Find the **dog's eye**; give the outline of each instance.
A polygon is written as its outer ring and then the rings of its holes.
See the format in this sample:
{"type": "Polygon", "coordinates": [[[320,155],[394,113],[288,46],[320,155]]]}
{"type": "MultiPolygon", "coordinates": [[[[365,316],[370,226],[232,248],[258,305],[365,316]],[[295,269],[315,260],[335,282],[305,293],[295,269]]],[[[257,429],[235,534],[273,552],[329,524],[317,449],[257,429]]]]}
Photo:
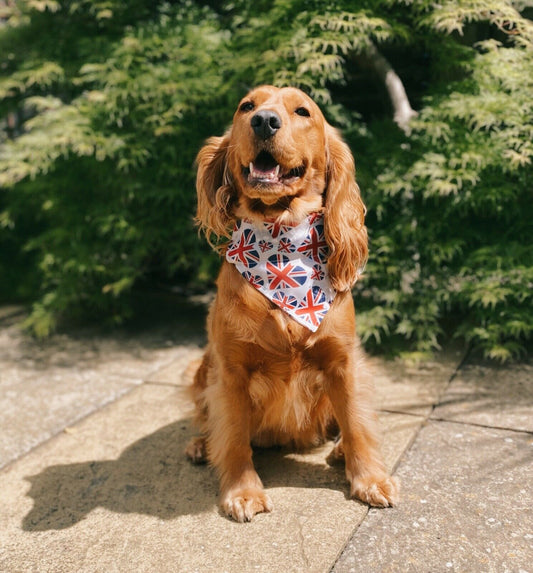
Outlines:
{"type": "Polygon", "coordinates": [[[253,102],[247,101],[249,102],[246,102],[242,103],[239,109],[242,112],[248,112],[253,110],[255,106],[254,106],[253,102]]]}
{"type": "Polygon", "coordinates": [[[297,114],[303,117],[309,117],[310,115],[309,111],[304,107],[300,107],[295,110],[296,115],[297,114]]]}

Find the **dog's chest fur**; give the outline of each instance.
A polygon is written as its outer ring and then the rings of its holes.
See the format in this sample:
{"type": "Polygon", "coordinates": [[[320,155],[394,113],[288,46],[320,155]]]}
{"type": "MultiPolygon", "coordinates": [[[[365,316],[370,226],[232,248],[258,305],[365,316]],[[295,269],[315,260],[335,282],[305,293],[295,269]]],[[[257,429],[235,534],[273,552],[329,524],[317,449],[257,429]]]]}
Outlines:
{"type": "Polygon", "coordinates": [[[299,351],[294,350],[291,354],[281,359],[277,357],[276,361],[261,361],[250,373],[248,385],[248,391],[257,420],[258,433],[266,430],[293,434],[304,432],[314,416],[313,413],[319,405],[324,395],[323,382],[323,374],[311,361],[307,360],[299,351]]]}
{"type": "Polygon", "coordinates": [[[253,414],[252,427],[252,442],[257,445],[290,444],[298,446],[307,446],[322,440],[333,417],[331,406],[324,389],[324,367],[327,359],[320,328],[318,333],[313,333],[276,307],[241,277],[231,265],[222,270],[220,279],[233,287],[219,290],[213,328],[220,331],[227,351],[229,340],[235,338],[230,345],[231,355],[226,354],[226,359],[244,374],[245,388],[250,400],[253,414]],[[238,329],[234,330],[224,317],[236,314],[242,318],[238,329]],[[232,294],[221,297],[219,292],[232,294]]]}

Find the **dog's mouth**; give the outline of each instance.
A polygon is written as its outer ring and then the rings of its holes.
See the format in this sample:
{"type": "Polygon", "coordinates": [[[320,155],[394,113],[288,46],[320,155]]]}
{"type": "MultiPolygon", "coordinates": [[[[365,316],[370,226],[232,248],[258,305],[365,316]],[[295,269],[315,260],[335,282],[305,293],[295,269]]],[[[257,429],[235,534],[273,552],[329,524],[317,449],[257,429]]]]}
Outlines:
{"type": "Polygon", "coordinates": [[[305,164],[297,167],[285,169],[281,166],[269,152],[263,150],[257,156],[247,167],[242,167],[242,171],[247,183],[253,186],[258,185],[264,186],[277,185],[289,185],[303,176],[306,170],[305,164]]]}

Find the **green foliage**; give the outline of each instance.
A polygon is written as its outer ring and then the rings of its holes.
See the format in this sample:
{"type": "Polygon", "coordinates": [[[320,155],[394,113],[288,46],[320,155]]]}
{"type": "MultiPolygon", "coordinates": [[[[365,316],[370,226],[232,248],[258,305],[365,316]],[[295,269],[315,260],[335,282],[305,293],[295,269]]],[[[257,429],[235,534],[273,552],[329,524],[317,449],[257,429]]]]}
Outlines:
{"type": "Polygon", "coordinates": [[[194,157],[205,137],[223,132],[238,99],[254,84],[298,85],[318,101],[331,122],[342,127],[356,157],[359,179],[367,206],[372,252],[364,279],[356,288],[361,338],[369,347],[407,341],[412,350],[423,353],[436,349],[453,322],[455,335],[477,346],[493,359],[505,361],[521,354],[533,328],[533,209],[531,199],[533,140],[533,25],[507,0],[398,0],[325,2],[302,0],[200,2],[191,0],[168,2],[83,0],[78,2],[25,0],[9,5],[0,35],[0,298],[34,300],[34,310],[28,324],[37,335],[46,335],[62,316],[91,316],[119,321],[128,316],[128,293],[143,281],[209,283],[217,261],[194,232],[194,157]],[[411,121],[408,136],[395,126],[386,91],[368,63],[375,46],[399,73],[418,116],[411,121]]]}
{"type": "MultiPolygon", "coordinates": [[[[193,163],[195,155],[204,138],[219,128],[220,116],[202,117],[203,102],[223,99],[224,87],[218,69],[229,56],[225,46],[225,33],[215,26],[209,13],[190,5],[173,8],[162,3],[157,13],[131,27],[126,19],[119,34],[119,23],[128,15],[122,3],[107,3],[105,22],[100,25],[104,3],[55,3],[20,3],[27,13],[6,35],[20,39],[19,52],[34,50],[28,29],[36,26],[34,19],[53,22],[58,17],[66,24],[82,21],[82,30],[75,39],[71,29],[46,43],[38,36],[33,41],[41,47],[38,59],[23,64],[0,81],[4,111],[21,117],[20,133],[5,142],[0,149],[0,175],[2,224],[0,239],[7,241],[22,228],[26,229],[17,255],[31,254],[40,276],[40,297],[28,324],[38,335],[46,335],[61,315],[94,315],[121,322],[128,314],[127,293],[140,279],[164,280],[206,265],[201,261],[210,256],[197,240],[192,221],[195,201],[193,163]],[[65,44],[58,63],[50,63],[51,56],[58,53],[56,43],[65,44]],[[91,32],[95,37],[96,50],[91,46],[91,32]],[[108,35],[102,40],[102,26],[108,35]],[[94,28],[88,25],[92,17],[94,28]]],[[[0,295],[6,298],[18,292],[12,276],[0,286],[0,295]]],[[[0,255],[0,273],[13,264],[13,249],[0,255]]],[[[17,60],[20,54],[12,48],[7,59],[17,60]]],[[[151,10],[151,3],[146,3],[145,14],[151,10]]]]}
{"type": "MultiPolygon", "coordinates": [[[[465,78],[450,85],[445,91],[427,97],[418,119],[412,123],[413,132],[409,140],[395,148],[375,176],[376,191],[372,193],[370,205],[378,215],[374,229],[374,244],[388,246],[387,257],[402,263],[391,272],[374,246],[369,275],[374,288],[372,301],[387,305],[390,291],[400,290],[401,296],[391,304],[402,311],[402,318],[392,317],[387,326],[388,331],[413,339],[418,349],[437,348],[438,322],[446,313],[459,317],[457,334],[481,347],[487,356],[504,361],[523,352],[523,342],[530,337],[533,321],[531,299],[533,248],[530,238],[533,231],[530,202],[531,142],[533,133],[532,78],[533,51],[525,36],[514,36],[505,44],[492,39],[475,44],[468,66],[471,70],[465,78]]],[[[530,24],[518,19],[520,26],[530,31],[530,24]]],[[[371,335],[377,340],[375,325],[371,335]]]]}

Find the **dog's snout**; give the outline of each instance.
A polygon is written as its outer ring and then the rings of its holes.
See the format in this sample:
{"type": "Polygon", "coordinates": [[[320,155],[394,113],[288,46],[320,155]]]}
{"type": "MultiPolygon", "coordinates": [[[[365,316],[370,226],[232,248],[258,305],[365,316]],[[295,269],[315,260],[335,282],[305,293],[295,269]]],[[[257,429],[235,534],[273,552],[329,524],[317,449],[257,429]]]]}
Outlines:
{"type": "Polygon", "coordinates": [[[263,110],[256,113],[251,119],[251,126],[257,136],[263,139],[267,139],[271,137],[281,128],[282,122],[280,117],[276,112],[269,110],[263,110]]]}

